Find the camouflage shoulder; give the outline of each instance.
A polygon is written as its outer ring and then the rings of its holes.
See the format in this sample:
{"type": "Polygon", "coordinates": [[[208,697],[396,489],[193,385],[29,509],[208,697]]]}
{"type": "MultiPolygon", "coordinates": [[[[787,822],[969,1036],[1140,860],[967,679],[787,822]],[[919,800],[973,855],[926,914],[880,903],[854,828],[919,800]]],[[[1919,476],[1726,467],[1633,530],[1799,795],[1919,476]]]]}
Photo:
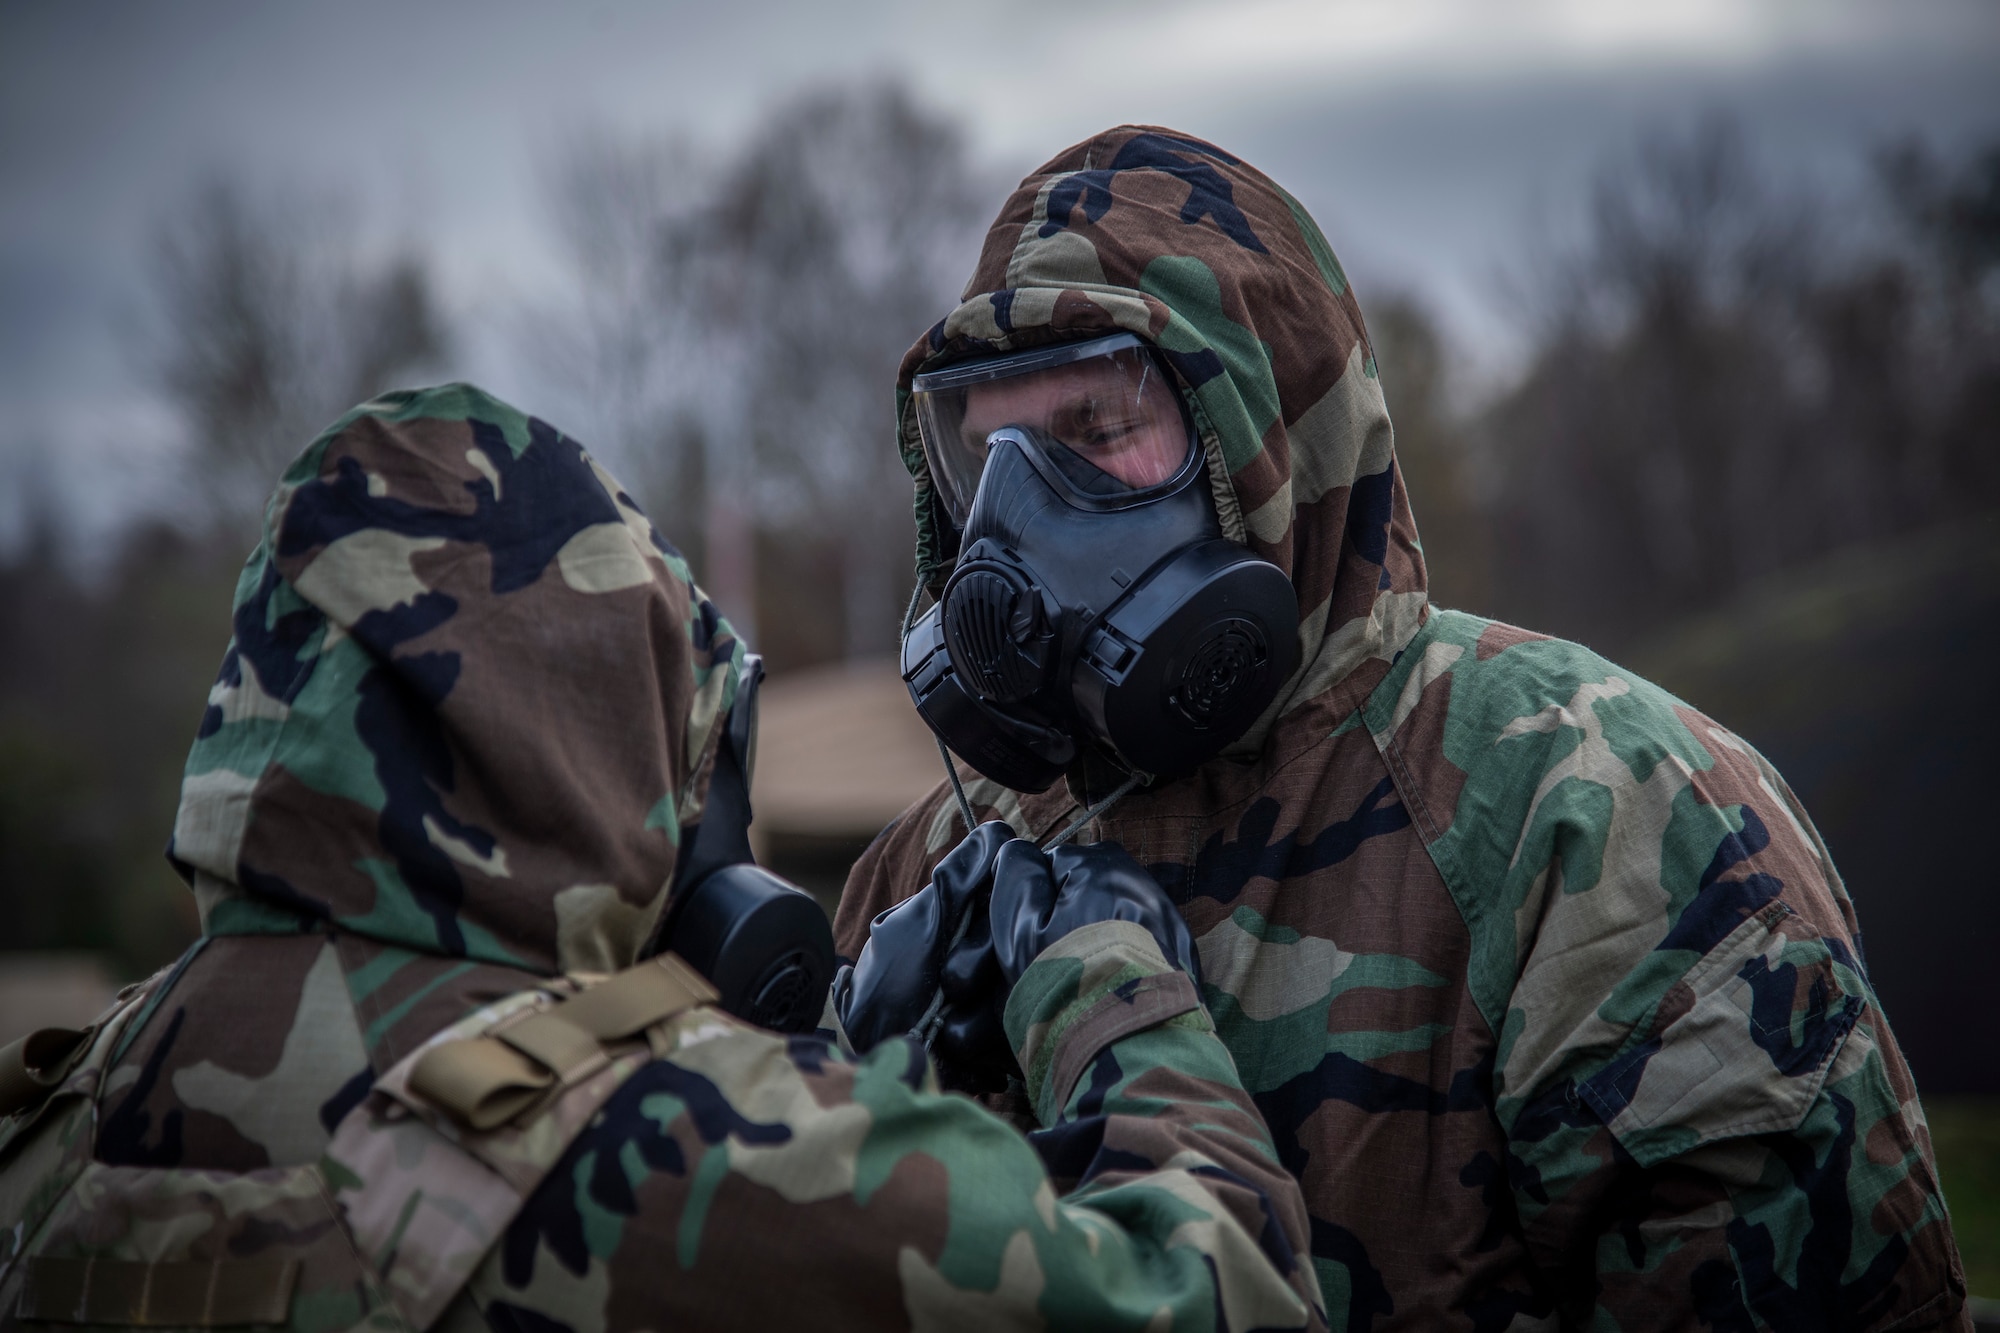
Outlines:
{"type": "Polygon", "coordinates": [[[1674,696],[1580,646],[1448,611],[1433,617],[1364,708],[1364,717],[1471,932],[1470,989],[1496,1031],[1495,1110],[1509,1136],[1515,1200],[1528,1242],[1553,1257],[1583,1243],[1573,1227],[1622,1173],[1677,1165],[1680,1196],[1650,1200],[1645,1207],[1722,1219],[1686,1227],[1685,1255],[1639,1245],[1618,1261],[1603,1294],[1607,1310],[1654,1308],[1667,1293],[1686,1296],[1687,1268],[1706,1252],[1741,1275],[1728,1285],[1760,1312],[1805,1290],[1727,1218],[1751,1213],[1782,1253],[1854,1243],[1838,1280],[1857,1309],[1875,1302],[1913,1313],[1893,1292],[1953,1285],[1956,1261],[1914,1090],[1859,958],[1852,907],[1806,810],[1753,747],[1674,696]],[[1872,1219],[1850,1239],[1845,1217],[1872,1219]]]}
{"type": "Polygon", "coordinates": [[[1589,892],[1635,893],[1666,931],[1668,914],[1658,896],[1691,893],[1721,840],[1742,826],[1730,815],[1695,798],[1694,775],[1715,768],[1715,757],[1689,725],[1700,716],[1660,688],[1579,645],[1455,611],[1435,612],[1362,707],[1362,718],[1404,795],[1414,821],[1472,934],[1469,982],[1476,1002],[1496,1031],[1503,1031],[1520,967],[1542,921],[1537,907],[1554,883],[1567,899],[1589,892]],[[1669,850],[1632,857],[1642,830],[1669,850]]]}
{"type": "Polygon", "coordinates": [[[11,1224],[0,1230],[0,1278],[5,1278],[41,1222],[91,1161],[96,1120],[93,1108],[105,1076],[180,970],[177,963],[121,990],[110,1006],[83,1030],[45,1029],[27,1036],[0,1053],[12,1066],[11,1090],[17,1094],[0,1115],[0,1215],[11,1224]]]}

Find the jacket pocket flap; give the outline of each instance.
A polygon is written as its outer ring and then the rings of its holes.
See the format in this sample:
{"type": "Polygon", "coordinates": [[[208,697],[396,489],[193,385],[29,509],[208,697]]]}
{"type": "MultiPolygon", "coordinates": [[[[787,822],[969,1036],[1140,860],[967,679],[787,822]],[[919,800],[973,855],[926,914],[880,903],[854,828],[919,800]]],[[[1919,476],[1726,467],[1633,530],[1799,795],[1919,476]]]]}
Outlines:
{"type": "Polygon", "coordinates": [[[1838,1051],[1866,1004],[1858,979],[1848,980],[1828,943],[1811,924],[1782,903],[1775,903],[1745,921],[1689,970],[1661,1002],[1645,1036],[1576,1088],[1642,1167],[1719,1139],[1794,1129],[1812,1104],[1838,1051]]]}

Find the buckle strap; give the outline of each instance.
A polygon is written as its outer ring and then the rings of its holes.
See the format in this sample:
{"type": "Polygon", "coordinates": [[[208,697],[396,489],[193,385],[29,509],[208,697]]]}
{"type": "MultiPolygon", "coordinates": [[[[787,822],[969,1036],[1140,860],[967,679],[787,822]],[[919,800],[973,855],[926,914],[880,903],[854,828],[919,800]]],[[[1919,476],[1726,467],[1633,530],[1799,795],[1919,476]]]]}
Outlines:
{"type": "Polygon", "coordinates": [[[635,1035],[690,1008],[713,1002],[718,994],[708,981],[677,956],[668,952],[485,1035],[440,1043],[421,1055],[411,1070],[408,1087],[470,1129],[485,1132],[509,1121],[540,1100],[553,1087],[576,1083],[606,1062],[605,1044],[635,1035]]]}
{"type": "Polygon", "coordinates": [[[594,1035],[555,1011],[535,1011],[516,1023],[494,1033],[493,1038],[534,1061],[563,1081],[569,1081],[602,1054],[602,1047],[594,1035]]]}

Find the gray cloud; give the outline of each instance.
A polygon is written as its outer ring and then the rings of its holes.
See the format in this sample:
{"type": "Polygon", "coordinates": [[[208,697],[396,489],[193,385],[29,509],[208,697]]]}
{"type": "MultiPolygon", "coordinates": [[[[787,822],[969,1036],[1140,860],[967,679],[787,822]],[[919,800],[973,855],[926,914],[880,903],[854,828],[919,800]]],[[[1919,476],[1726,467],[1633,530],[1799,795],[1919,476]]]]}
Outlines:
{"type": "Polygon", "coordinates": [[[981,152],[1011,172],[1117,119],[1160,120],[1225,143],[1289,185],[1325,223],[1364,294],[1391,285],[1426,291],[1482,361],[1505,365],[1509,330],[1491,275],[1569,224],[1590,167],[1650,124],[1684,122],[1704,107],[1736,113],[1776,169],[1840,186],[1870,144],[1915,131],[1946,145],[2000,132],[2000,30],[1988,5],[1950,0],[1903,6],[1693,3],[1632,9],[1635,19],[1569,0],[1514,4],[1418,3],[1386,10],[1282,1],[1230,7],[1036,2],[1030,9],[881,3],[736,6],[490,3],[265,5],[242,0],[182,0],[172,6],[76,0],[0,8],[0,403],[0,477],[31,455],[64,450],[87,472],[118,452],[104,422],[148,422],[149,391],[118,330],[140,303],[148,239],[203,174],[227,171],[351,209],[381,244],[418,243],[439,261],[450,305],[492,331],[468,340],[462,370],[508,390],[526,382],[503,337],[507,313],[561,279],[543,199],[547,162],[578,124],[726,143],[773,100],[808,84],[884,74],[911,79],[932,102],[965,119],[981,152]]]}

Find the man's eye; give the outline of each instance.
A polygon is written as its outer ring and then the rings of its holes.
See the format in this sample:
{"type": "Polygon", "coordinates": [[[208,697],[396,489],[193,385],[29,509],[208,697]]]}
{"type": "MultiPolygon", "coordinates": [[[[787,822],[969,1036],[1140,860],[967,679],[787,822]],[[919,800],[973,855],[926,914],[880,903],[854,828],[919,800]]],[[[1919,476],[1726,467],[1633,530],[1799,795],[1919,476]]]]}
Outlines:
{"type": "Polygon", "coordinates": [[[1124,418],[1115,418],[1093,425],[1083,433],[1087,443],[1099,447],[1111,445],[1129,436],[1135,428],[1134,422],[1124,418]]]}

